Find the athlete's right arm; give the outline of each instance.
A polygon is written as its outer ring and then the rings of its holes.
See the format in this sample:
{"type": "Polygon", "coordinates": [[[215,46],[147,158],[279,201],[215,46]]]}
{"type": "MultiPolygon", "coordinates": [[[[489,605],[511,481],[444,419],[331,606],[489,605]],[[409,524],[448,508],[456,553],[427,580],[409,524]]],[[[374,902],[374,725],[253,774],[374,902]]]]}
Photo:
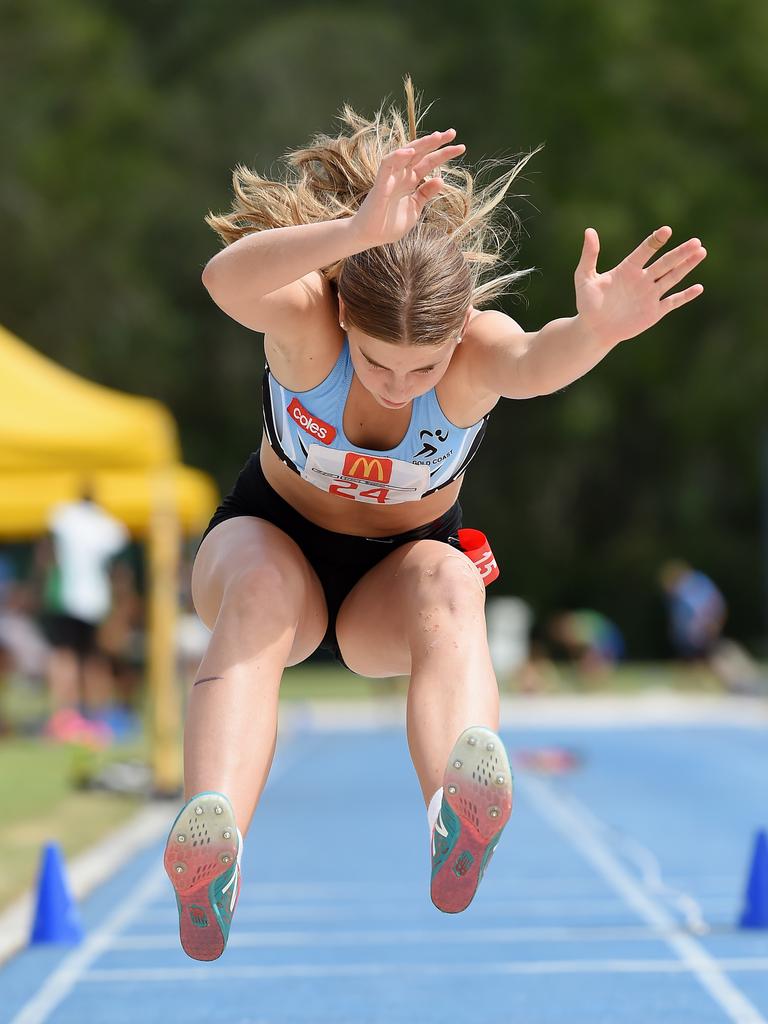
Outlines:
{"type": "Polygon", "coordinates": [[[307,326],[308,314],[321,308],[327,309],[328,286],[319,269],[369,248],[397,240],[415,225],[427,201],[437,195],[443,185],[440,177],[427,178],[437,167],[463,152],[464,145],[444,145],[456,134],[452,128],[445,132],[435,132],[387,155],[382,161],[373,187],[359,209],[352,217],[254,232],[244,236],[215,255],[206,266],[202,276],[203,283],[218,306],[236,321],[252,329],[285,337],[307,326]]]}
{"type": "Polygon", "coordinates": [[[281,335],[290,334],[293,321],[308,314],[317,304],[327,301],[324,291],[324,282],[318,269],[370,247],[359,231],[354,217],[288,227],[269,229],[248,234],[229,245],[209,261],[202,274],[203,283],[216,304],[234,320],[253,330],[281,335]]]}

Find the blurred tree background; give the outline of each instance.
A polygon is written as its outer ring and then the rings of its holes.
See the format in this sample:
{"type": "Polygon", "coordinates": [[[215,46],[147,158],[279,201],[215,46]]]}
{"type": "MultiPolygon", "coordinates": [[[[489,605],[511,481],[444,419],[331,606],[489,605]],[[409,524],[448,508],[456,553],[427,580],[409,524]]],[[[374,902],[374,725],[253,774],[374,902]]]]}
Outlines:
{"type": "Polygon", "coordinates": [[[284,151],[336,126],[335,115],[344,101],[369,116],[386,97],[403,106],[402,77],[408,71],[431,108],[421,130],[455,126],[470,163],[545,147],[528,166],[515,207],[523,222],[517,264],[537,268],[518,296],[499,304],[528,330],[575,311],[572,279],[586,225],[597,227],[602,245],[599,270],[611,267],[655,227],[671,223],[674,243],[696,235],[710,254],[688,283],[703,282],[704,296],[617,350],[586,378],[550,397],[499,405],[462,495],[466,522],[489,532],[503,571],[498,589],[522,595],[543,615],[558,607],[591,606],[610,614],[625,631],[632,656],[665,654],[657,568],[670,555],[684,556],[719,582],[731,605],[729,633],[756,647],[765,628],[760,573],[759,445],[768,396],[762,301],[768,269],[765,183],[768,178],[768,6],[758,0],[699,0],[695,8],[649,0],[543,0],[533,4],[446,1],[433,9],[398,2],[313,5],[110,0],[5,0],[0,10],[0,77],[3,157],[0,184],[0,321],[70,369],[113,387],[162,399],[179,420],[186,461],[212,472],[225,492],[260,437],[261,340],[220,313],[201,286],[200,271],[219,243],[202,221],[206,211],[229,209],[231,168],[240,161],[268,174],[284,151]]]}

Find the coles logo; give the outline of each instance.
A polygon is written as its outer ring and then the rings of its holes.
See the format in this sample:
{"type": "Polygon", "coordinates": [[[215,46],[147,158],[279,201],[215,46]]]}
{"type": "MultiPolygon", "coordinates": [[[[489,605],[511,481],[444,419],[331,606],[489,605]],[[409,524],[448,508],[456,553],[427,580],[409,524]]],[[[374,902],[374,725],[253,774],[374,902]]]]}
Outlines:
{"type": "Polygon", "coordinates": [[[305,431],[326,445],[331,444],[336,436],[336,429],[323,421],[312,416],[301,404],[295,396],[287,408],[288,413],[299,425],[305,431]]]}
{"type": "Polygon", "coordinates": [[[388,483],[391,478],[393,463],[391,459],[365,455],[353,452],[346,453],[342,471],[342,475],[360,478],[381,483],[388,483]]]}

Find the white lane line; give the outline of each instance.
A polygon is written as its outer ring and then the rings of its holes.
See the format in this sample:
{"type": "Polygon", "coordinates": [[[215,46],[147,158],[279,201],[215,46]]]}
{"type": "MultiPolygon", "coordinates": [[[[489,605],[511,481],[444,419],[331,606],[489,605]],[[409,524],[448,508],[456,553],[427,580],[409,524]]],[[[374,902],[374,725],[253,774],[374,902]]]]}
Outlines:
{"type": "MultiPolygon", "coordinates": [[[[352,921],[358,922],[362,916],[371,921],[406,917],[413,919],[414,911],[432,916],[431,904],[425,902],[422,913],[413,901],[426,899],[426,892],[420,888],[408,901],[389,901],[385,903],[358,901],[341,906],[324,905],[256,904],[239,900],[237,918],[240,925],[247,923],[287,922],[311,924],[352,921]]],[[[627,919],[626,904],[618,897],[604,898],[589,901],[539,900],[495,901],[474,907],[473,916],[474,922],[498,919],[522,921],[554,917],[557,925],[585,917],[590,923],[597,919],[605,918],[614,919],[603,927],[620,926],[627,919]]],[[[709,916],[717,915],[730,922],[735,921],[741,908],[740,898],[730,897],[715,901],[703,901],[709,916]]],[[[176,907],[169,905],[147,910],[141,921],[148,927],[167,927],[177,919],[176,907]]],[[[712,931],[728,930],[727,926],[715,924],[712,931]]],[[[244,885],[248,886],[248,874],[246,869],[244,885]]]]}
{"type": "Polygon", "coordinates": [[[42,1024],[81,978],[93,962],[106,950],[111,947],[117,933],[142,912],[145,903],[158,896],[168,881],[162,869],[155,868],[129,894],[102,926],[86,939],[82,946],[66,957],[57,969],[48,977],[36,996],[32,998],[12,1020],[9,1024],[42,1024]]]}
{"type": "MultiPolygon", "coordinates": [[[[681,960],[605,960],[571,960],[521,961],[469,964],[450,963],[426,964],[400,963],[328,964],[301,964],[268,966],[152,968],[94,969],[83,976],[82,981],[93,983],[160,983],[197,981],[211,985],[212,978],[234,980],[267,980],[285,978],[317,978],[362,977],[388,975],[441,976],[599,974],[687,974],[692,968],[681,960]]],[[[721,961],[729,971],[764,972],[768,966],[768,957],[721,961]]],[[[717,964],[711,968],[701,965],[696,972],[702,976],[721,974],[717,964]]]]}
{"type": "MultiPolygon", "coordinates": [[[[361,900],[370,903],[371,889],[375,888],[380,899],[388,904],[394,901],[412,902],[414,890],[413,884],[393,885],[379,882],[374,877],[368,881],[348,882],[317,882],[297,880],[293,883],[267,883],[249,882],[238,906],[258,905],[273,902],[283,905],[334,902],[350,903],[361,900]]],[[[493,886],[496,897],[505,897],[518,903],[533,902],[538,903],[540,899],[549,897],[561,906],[563,900],[575,900],[623,903],[618,898],[606,899],[604,885],[598,880],[584,880],[577,891],[567,893],[555,877],[549,885],[545,880],[524,877],[509,881],[502,878],[493,886]]],[[[735,900],[740,897],[743,877],[731,877],[727,885],[722,883],[716,891],[702,892],[695,879],[688,880],[684,886],[681,880],[676,880],[677,886],[697,889],[701,899],[726,900],[732,893],[735,900]]],[[[248,872],[248,854],[246,846],[244,869],[248,872]]],[[[425,859],[428,860],[428,849],[425,843],[425,859]]]]}
{"type": "MultiPolygon", "coordinates": [[[[77,949],[63,960],[59,966],[46,980],[36,995],[27,1003],[8,1024],[43,1024],[76,984],[84,978],[89,967],[101,954],[112,946],[118,933],[140,914],[146,903],[161,896],[169,883],[163,868],[159,865],[153,867],[118,906],[102,927],[98,929],[77,949]]],[[[271,774],[272,784],[284,775],[290,767],[308,753],[306,746],[300,756],[293,747],[275,767],[271,774]]],[[[320,741],[311,745],[310,750],[314,750],[320,741]]]]}
{"type": "MultiPolygon", "coordinates": [[[[117,873],[121,867],[152,843],[166,837],[168,829],[168,817],[174,805],[173,801],[162,800],[146,805],[116,831],[68,862],[68,877],[73,898],[78,902],[84,899],[96,888],[117,873]]],[[[30,925],[35,913],[36,893],[30,889],[0,914],[0,966],[25,947],[29,938],[30,925]]]]}
{"type": "MultiPolygon", "coordinates": [[[[675,928],[672,932],[645,926],[622,927],[530,927],[461,929],[454,932],[448,932],[424,929],[348,931],[274,931],[233,933],[227,946],[234,948],[262,948],[351,946],[428,945],[459,945],[487,943],[587,942],[653,941],[675,934],[686,934],[684,930],[675,928]]],[[[154,949],[175,949],[178,945],[177,937],[171,935],[133,934],[115,937],[110,944],[111,950],[154,949]]]]}
{"type": "MultiPolygon", "coordinates": [[[[261,897],[273,895],[289,898],[304,899],[308,897],[322,898],[334,898],[351,893],[359,893],[369,897],[371,881],[328,882],[309,879],[297,879],[295,885],[288,883],[254,883],[249,887],[261,897]]],[[[540,890],[545,894],[585,896],[604,894],[604,884],[593,876],[568,879],[560,878],[530,877],[526,874],[524,882],[526,891],[533,892],[540,890]]],[[[701,887],[705,884],[716,887],[710,895],[720,895],[739,887],[744,879],[742,873],[727,876],[699,877],[670,876],[669,881],[681,887],[701,887]]],[[[405,896],[412,891],[413,886],[409,884],[384,883],[380,885],[376,882],[378,888],[388,896],[405,896]]],[[[520,879],[509,880],[502,878],[494,889],[519,893],[520,879]]],[[[529,867],[521,863],[521,867],[529,867]]]]}
{"type": "MultiPolygon", "coordinates": [[[[384,915],[413,916],[414,900],[424,900],[423,909],[433,914],[425,885],[412,894],[409,900],[378,903],[361,900],[344,905],[294,905],[238,903],[238,921],[281,920],[295,921],[308,920],[359,920],[362,912],[371,919],[384,915]]],[[[517,918],[531,916],[540,917],[548,913],[557,913],[559,925],[564,917],[612,915],[627,919],[626,906],[618,897],[588,901],[569,902],[564,900],[534,901],[494,901],[492,905],[474,908],[476,913],[517,918]]],[[[176,918],[176,907],[166,906],[156,909],[145,918],[147,924],[164,924],[176,918]]],[[[244,885],[248,884],[247,866],[244,875],[244,885]]],[[[729,907],[735,906],[732,900],[729,907]]]]}
{"type": "Polygon", "coordinates": [[[647,895],[600,839],[589,823],[590,813],[573,799],[566,801],[540,780],[528,776],[518,777],[518,787],[522,788],[539,814],[564,836],[596,869],[610,886],[650,925],[673,933],[663,937],[663,941],[669,946],[692,973],[734,1024],[768,1024],[760,1012],[736,987],[724,973],[720,965],[694,937],[674,932],[675,923],[670,914],[647,895]]]}

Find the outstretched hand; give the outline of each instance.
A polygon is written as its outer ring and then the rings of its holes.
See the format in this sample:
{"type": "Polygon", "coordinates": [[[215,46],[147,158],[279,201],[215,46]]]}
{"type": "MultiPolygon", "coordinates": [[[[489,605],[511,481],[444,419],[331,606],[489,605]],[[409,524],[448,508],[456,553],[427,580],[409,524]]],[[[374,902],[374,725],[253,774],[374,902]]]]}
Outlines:
{"type": "Polygon", "coordinates": [[[426,203],[441,191],[443,184],[441,176],[428,177],[436,168],[462,153],[465,148],[463,144],[447,145],[456,134],[454,128],[443,132],[436,132],[413,141],[407,146],[389,153],[381,162],[374,185],[353,219],[359,231],[371,247],[399,240],[416,224],[426,203]]]}
{"type": "Polygon", "coordinates": [[[599,238],[595,229],[587,227],[581,257],[574,276],[575,281],[577,310],[585,325],[604,341],[615,343],[634,337],[651,327],[672,310],[693,300],[703,292],[703,285],[697,284],[670,295],[666,294],[708,255],[698,238],[692,238],[649,264],[650,259],[670,240],[672,229],[666,226],[658,229],[612,270],[601,274],[596,271],[599,251],[599,238]]]}

